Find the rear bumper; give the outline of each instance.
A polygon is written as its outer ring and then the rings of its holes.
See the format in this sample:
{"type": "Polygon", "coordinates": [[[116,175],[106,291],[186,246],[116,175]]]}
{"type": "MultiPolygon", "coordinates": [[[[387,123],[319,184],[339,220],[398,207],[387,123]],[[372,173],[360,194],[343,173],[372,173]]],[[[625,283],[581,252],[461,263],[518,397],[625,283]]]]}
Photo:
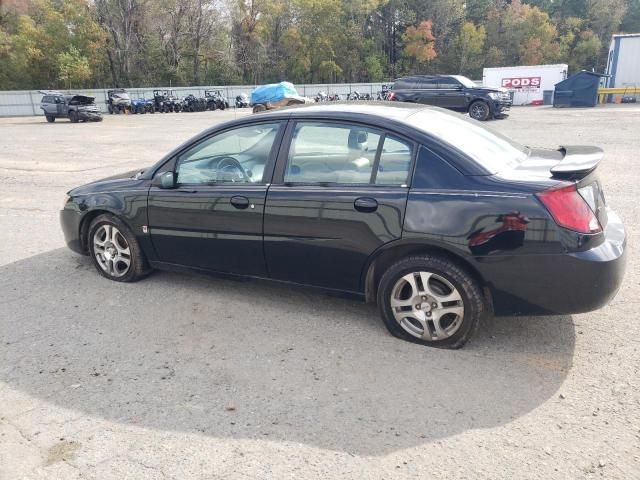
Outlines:
{"type": "Polygon", "coordinates": [[[624,276],[626,265],[626,236],[623,224],[619,218],[613,211],[608,211],[609,219],[604,233],[605,237],[604,242],[593,248],[585,251],[565,254],[512,256],[501,259],[488,257],[476,265],[487,282],[493,297],[494,308],[496,315],[531,315],[572,314],[588,312],[599,309],[611,301],[619,289],[624,276]]]}

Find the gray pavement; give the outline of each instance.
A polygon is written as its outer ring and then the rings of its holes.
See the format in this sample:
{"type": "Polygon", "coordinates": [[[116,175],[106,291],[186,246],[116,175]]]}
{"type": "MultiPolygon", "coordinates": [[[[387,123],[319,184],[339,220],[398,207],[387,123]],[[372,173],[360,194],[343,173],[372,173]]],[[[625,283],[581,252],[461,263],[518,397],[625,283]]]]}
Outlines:
{"type": "Polygon", "coordinates": [[[388,335],[373,306],[334,296],[257,281],[236,281],[158,271],[140,283],[123,285],[99,277],[87,258],[71,253],[64,244],[57,217],[65,192],[74,186],[123,171],[149,165],[173,147],[207,127],[242,114],[233,111],[137,116],[107,116],[101,124],[46,123],[42,117],[0,119],[0,382],[0,479],[201,479],[236,478],[313,479],[466,478],[471,479],[640,478],[640,321],[640,280],[636,255],[640,216],[640,106],[611,106],[580,110],[537,107],[514,109],[510,118],[491,125],[525,144],[549,147],[583,143],[603,146],[607,156],[599,170],[609,204],[623,217],[629,233],[629,265],[624,285],[611,305],[593,313],[561,317],[499,318],[487,322],[463,351],[444,351],[402,342],[388,335]]]}

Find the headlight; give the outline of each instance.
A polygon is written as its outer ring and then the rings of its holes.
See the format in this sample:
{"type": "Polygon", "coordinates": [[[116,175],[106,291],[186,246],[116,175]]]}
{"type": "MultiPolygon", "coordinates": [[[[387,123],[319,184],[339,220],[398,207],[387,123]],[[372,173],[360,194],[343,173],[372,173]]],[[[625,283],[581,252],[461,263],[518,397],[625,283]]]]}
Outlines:
{"type": "Polygon", "coordinates": [[[496,92],[491,92],[488,95],[491,99],[495,100],[499,100],[500,98],[500,93],[496,92]]]}
{"type": "Polygon", "coordinates": [[[69,201],[71,200],[71,197],[67,194],[65,194],[64,199],[63,205],[62,208],[64,209],[69,201]]]}

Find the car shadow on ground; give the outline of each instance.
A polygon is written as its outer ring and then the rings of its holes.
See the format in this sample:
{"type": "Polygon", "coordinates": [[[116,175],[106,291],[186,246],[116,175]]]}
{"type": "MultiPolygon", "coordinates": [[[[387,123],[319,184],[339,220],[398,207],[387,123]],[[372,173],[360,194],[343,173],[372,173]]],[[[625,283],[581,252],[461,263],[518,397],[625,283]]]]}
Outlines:
{"type": "Polygon", "coordinates": [[[488,321],[464,350],[451,351],[428,348],[394,339],[386,332],[373,305],[265,282],[229,280],[159,271],[137,284],[118,284],[97,276],[88,258],[77,256],[62,248],[0,267],[0,382],[60,407],[124,424],[222,437],[294,442],[361,455],[379,455],[474,429],[497,427],[525,414],[556,395],[572,364],[575,338],[572,317],[507,318],[488,321]]]}

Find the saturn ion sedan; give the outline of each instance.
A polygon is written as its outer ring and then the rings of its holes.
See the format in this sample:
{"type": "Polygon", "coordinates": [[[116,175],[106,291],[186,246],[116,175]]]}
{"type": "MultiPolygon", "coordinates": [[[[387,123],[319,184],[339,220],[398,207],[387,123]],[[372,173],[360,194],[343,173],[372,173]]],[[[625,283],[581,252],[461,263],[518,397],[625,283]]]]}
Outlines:
{"type": "Polygon", "coordinates": [[[380,103],[307,106],[258,114],[213,127],[173,150],[152,167],[104,179],[69,191],[60,219],[69,248],[90,256],[99,274],[114,281],[129,282],[142,278],[152,269],[185,269],[261,278],[356,294],[369,302],[376,302],[387,329],[396,337],[430,346],[456,348],[463,345],[488,315],[542,315],[582,313],[603,307],[616,293],[624,275],[626,236],[620,218],[608,208],[596,170],[603,152],[597,147],[565,145],[553,150],[522,146],[476,122],[441,109],[413,105],[380,103]]]}

